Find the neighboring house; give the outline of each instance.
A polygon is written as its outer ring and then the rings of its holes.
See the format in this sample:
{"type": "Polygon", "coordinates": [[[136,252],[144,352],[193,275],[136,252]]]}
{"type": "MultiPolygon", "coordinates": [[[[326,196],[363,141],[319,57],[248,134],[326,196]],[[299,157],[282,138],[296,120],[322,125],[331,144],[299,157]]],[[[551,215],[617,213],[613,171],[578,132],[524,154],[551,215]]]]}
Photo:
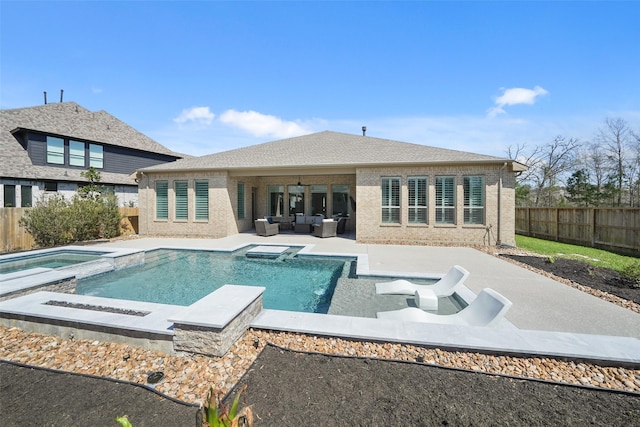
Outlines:
{"type": "Polygon", "coordinates": [[[69,197],[81,186],[89,182],[80,174],[92,166],[101,174],[101,183],[115,192],[121,206],[137,206],[138,197],[134,171],[141,168],[174,161],[184,156],[173,152],[104,111],[92,112],[73,102],[65,102],[18,109],[0,110],[0,207],[31,207],[43,193],[55,191],[69,197]]]}
{"type": "Polygon", "coordinates": [[[484,244],[515,244],[515,175],[526,168],[514,160],[370,137],[326,131],[141,169],[138,173],[140,201],[139,234],[210,237],[218,238],[252,230],[255,219],[270,216],[288,226],[296,214],[349,217],[346,223],[347,232],[354,232],[358,243],[417,244],[484,244]]]}

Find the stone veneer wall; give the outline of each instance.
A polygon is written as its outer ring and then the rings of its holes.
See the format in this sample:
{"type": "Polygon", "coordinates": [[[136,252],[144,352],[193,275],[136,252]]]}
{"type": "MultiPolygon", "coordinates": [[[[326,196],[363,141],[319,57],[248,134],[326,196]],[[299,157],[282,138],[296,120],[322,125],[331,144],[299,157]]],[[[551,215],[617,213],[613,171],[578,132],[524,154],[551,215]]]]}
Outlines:
{"type": "Polygon", "coordinates": [[[44,284],[40,286],[35,286],[19,290],[10,294],[7,294],[0,297],[0,301],[3,301],[27,295],[42,291],[56,292],[61,293],[76,294],[77,282],[76,278],[71,278],[44,284]]]}
{"type": "Polygon", "coordinates": [[[173,346],[174,350],[219,357],[224,356],[227,352],[244,333],[249,327],[251,323],[262,310],[262,295],[261,295],[245,307],[242,312],[222,328],[217,328],[212,326],[185,324],[178,321],[174,321],[174,329],[173,346]]]}
{"type": "MultiPolygon", "coordinates": [[[[356,173],[358,198],[357,203],[358,222],[356,231],[357,243],[402,244],[495,244],[498,237],[498,185],[501,165],[455,166],[448,165],[439,167],[367,168],[359,168],[356,173]],[[485,180],[485,225],[463,225],[463,176],[483,176],[485,180]],[[435,176],[456,176],[456,224],[444,225],[435,224],[435,176]],[[407,180],[408,176],[426,176],[428,180],[428,223],[423,225],[417,224],[408,224],[408,197],[407,180]],[[382,177],[401,177],[401,211],[399,224],[382,224],[381,219],[381,181],[382,177]]],[[[515,175],[505,168],[502,172],[502,188],[500,230],[501,243],[515,245],[515,175]]]]}

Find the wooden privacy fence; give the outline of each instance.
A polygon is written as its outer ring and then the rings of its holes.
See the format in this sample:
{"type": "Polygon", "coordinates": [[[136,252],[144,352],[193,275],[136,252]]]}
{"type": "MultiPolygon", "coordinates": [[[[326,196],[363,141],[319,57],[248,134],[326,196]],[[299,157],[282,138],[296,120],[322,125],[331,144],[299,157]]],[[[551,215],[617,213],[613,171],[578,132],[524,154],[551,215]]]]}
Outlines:
{"type": "MultiPolygon", "coordinates": [[[[0,208],[0,253],[12,252],[31,249],[36,246],[32,236],[19,224],[20,219],[27,208],[0,208]]],[[[138,234],[138,208],[120,208],[120,213],[122,217],[121,224],[121,235],[138,234]]]]}
{"type": "Polygon", "coordinates": [[[517,234],[585,246],[601,248],[617,252],[625,252],[636,256],[640,255],[640,208],[539,208],[517,207],[516,212],[516,222],[515,226],[517,234]]]}

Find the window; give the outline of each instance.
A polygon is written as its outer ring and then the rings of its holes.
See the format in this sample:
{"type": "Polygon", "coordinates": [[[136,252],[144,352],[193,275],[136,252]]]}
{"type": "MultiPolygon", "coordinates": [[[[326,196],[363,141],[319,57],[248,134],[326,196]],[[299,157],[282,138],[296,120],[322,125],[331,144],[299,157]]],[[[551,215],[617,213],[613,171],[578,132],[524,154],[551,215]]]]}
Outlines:
{"type": "Polygon", "coordinates": [[[103,168],[103,146],[94,144],[89,144],[89,167],[99,168],[99,169],[103,168]]]}
{"type": "Polygon", "coordinates": [[[310,185],[311,199],[311,215],[321,214],[326,217],[327,213],[327,185],[310,185]]]}
{"type": "Polygon", "coordinates": [[[4,207],[16,207],[16,200],[15,185],[4,185],[4,207]]]}
{"type": "Polygon", "coordinates": [[[208,181],[195,181],[194,185],[195,193],[195,220],[209,220],[209,208],[208,181]]]}
{"type": "Polygon", "coordinates": [[[382,223],[400,223],[400,177],[394,177],[392,178],[382,178],[382,183],[381,187],[382,193],[382,223]]]}
{"type": "Polygon", "coordinates": [[[283,215],[284,202],[284,186],[270,185],[268,188],[268,216],[274,216],[279,217],[283,215]]]}
{"type": "Polygon", "coordinates": [[[427,224],[427,177],[409,177],[408,180],[408,222],[414,224],[427,224]]]}
{"type": "Polygon", "coordinates": [[[456,215],[455,208],[455,177],[436,177],[435,188],[436,204],[435,208],[436,218],[436,224],[455,224],[456,215]]]}
{"type": "Polygon", "coordinates": [[[174,181],[175,199],[175,220],[188,220],[188,181],[174,181]]]}
{"type": "Polygon", "coordinates": [[[245,187],[244,183],[238,181],[237,186],[237,215],[238,219],[244,219],[245,217],[245,187]]]}
{"type": "Polygon", "coordinates": [[[301,185],[294,185],[288,186],[289,208],[289,215],[304,214],[305,208],[304,210],[305,205],[304,201],[305,191],[305,187],[301,185]]]}
{"type": "Polygon", "coordinates": [[[60,164],[64,165],[64,140],[61,138],[47,136],[46,148],[47,150],[47,163],[54,164],[60,164]]]}
{"type": "Polygon", "coordinates": [[[21,188],[21,207],[31,207],[32,205],[32,186],[22,185],[21,188]]]}
{"type": "Polygon", "coordinates": [[[332,216],[347,216],[349,212],[349,185],[332,185],[332,216]]]}
{"type": "Polygon", "coordinates": [[[157,181],[155,185],[156,191],[156,219],[161,220],[168,220],[168,181],[157,181]]]}
{"type": "Polygon", "coordinates": [[[49,181],[48,182],[44,182],[44,191],[47,192],[57,192],[58,190],[58,186],[57,182],[53,182],[49,181]]]}
{"type": "Polygon", "coordinates": [[[464,224],[484,224],[484,178],[481,176],[466,176],[463,181],[464,195],[464,224]]]}
{"type": "Polygon", "coordinates": [[[69,141],[69,166],[76,166],[85,167],[85,145],[83,142],[73,141],[69,141]]]}

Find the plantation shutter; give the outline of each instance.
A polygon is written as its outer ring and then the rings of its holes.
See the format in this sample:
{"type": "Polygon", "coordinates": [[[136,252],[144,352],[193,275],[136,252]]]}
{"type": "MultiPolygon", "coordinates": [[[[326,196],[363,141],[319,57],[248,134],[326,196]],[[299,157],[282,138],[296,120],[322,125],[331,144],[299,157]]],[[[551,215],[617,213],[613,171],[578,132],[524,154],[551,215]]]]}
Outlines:
{"type": "Polygon", "coordinates": [[[174,183],[175,193],[175,220],[188,220],[188,181],[177,181],[174,183]]]}
{"type": "Polygon", "coordinates": [[[436,177],[436,222],[443,224],[455,224],[455,177],[436,177]]]}
{"type": "Polygon", "coordinates": [[[464,224],[484,224],[484,179],[480,176],[469,176],[464,178],[464,224]]]}
{"type": "Polygon", "coordinates": [[[382,191],[382,223],[400,223],[400,178],[383,178],[381,187],[382,191]]]}
{"type": "Polygon", "coordinates": [[[424,177],[410,177],[408,180],[409,205],[408,214],[408,219],[409,223],[420,223],[427,224],[427,179],[424,177]]]}
{"type": "Polygon", "coordinates": [[[156,219],[161,220],[168,220],[168,181],[157,181],[156,184],[156,219]]]}
{"type": "Polygon", "coordinates": [[[208,185],[208,181],[195,181],[195,220],[209,220],[209,208],[208,185]]]}
{"type": "Polygon", "coordinates": [[[244,219],[245,217],[245,187],[244,183],[238,183],[237,186],[237,213],[238,219],[244,219]]]}

